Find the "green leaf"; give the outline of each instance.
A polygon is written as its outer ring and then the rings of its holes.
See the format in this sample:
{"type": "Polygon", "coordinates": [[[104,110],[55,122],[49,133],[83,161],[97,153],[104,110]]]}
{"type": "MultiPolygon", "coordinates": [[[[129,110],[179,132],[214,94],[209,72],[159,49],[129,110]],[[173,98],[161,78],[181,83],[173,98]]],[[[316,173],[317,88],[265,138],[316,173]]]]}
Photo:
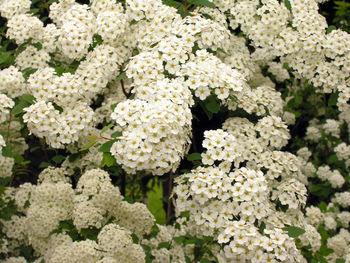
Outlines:
{"type": "Polygon", "coordinates": [[[24,257],[25,258],[30,258],[32,257],[34,253],[34,249],[30,246],[21,246],[20,249],[20,255],[24,257]]]}
{"type": "Polygon", "coordinates": [[[163,4],[167,5],[171,7],[173,7],[177,9],[181,7],[182,6],[184,5],[180,2],[172,0],[163,0],[163,4]]]}
{"type": "Polygon", "coordinates": [[[284,3],[287,9],[290,11],[292,10],[292,6],[291,5],[290,0],[284,0],[284,3]]]}
{"type": "Polygon", "coordinates": [[[99,152],[108,152],[106,153],[110,152],[110,150],[112,146],[115,141],[116,140],[110,140],[106,142],[107,143],[102,144],[100,148],[99,147],[99,152]]]}
{"type": "Polygon", "coordinates": [[[150,189],[147,193],[147,198],[148,202],[147,203],[147,207],[151,213],[152,213],[156,220],[156,223],[161,224],[166,224],[166,212],[165,212],[162,200],[163,194],[163,190],[162,185],[157,179],[153,180],[154,184],[153,185],[151,179],[146,186],[150,189]]]}
{"type": "Polygon", "coordinates": [[[220,110],[220,105],[216,99],[214,98],[216,97],[210,97],[208,102],[205,105],[205,107],[209,112],[214,113],[218,113],[220,110]]]}
{"type": "Polygon", "coordinates": [[[336,106],[338,99],[338,95],[340,94],[336,93],[332,93],[328,101],[328,106],[336,106]]]}
{"type": "Polygon", "coordinates": [[[24,94],[20,96],[19,95],[19,99],[23,101],[30,103],[28,104],[33,104],[35,100],[35,97],[33,95],[29,94],[24,94]]]}
{"type": "Polygon", "coordinates": [[[11,177],[10,176],[6,177],[0,178],[0,185],[5,185],[5,186],[9,184],[11,180],[11,177]]]}
{"type": "Polygon", "coordinates": [[[13,215],[15,214],[17,210],[16,207],[14,200],[11,200],[5,205],[6,206],[1,208],[0,218],[6,220],[10,220],[12,216],[13,215]]]}
{"type": "Polygon", "coordinates": [[[52,159],[55,163],[59,164],[60,163],[64,160],[65,160],[66,157],[62,155],[57,155],[52,158],[52,159]]]}
{"type": "Polygon", "coordinates": [[[50,166],[51,166],[51,164],[47,162],[42,162],[39,164],[39,168],[46,168],[50,166]]]}
{"type": "Polygon", "coordinates": [[[302,103],[302,99],[303,100],[301,95],[297,94],[296,94],[294,98],[294,106],[298,106],[302,103]]]}
{"type": "Polygon", "coordinates": [[[239,102],[237,97],[232,95],[228,95],[230,96],[228,98],[232,101],[236,103],[238,103],[239,102]]]}
{"type": "Polygon", "coordinates": [[[101,36],[97,34],[96,33],[93,37],[93,42],[92,47],[95,48],[95,47],[103,42],[103,40],[101,36]]]}
{"type": "Polygon", "coordinates": [[[332,190],[329,184],[330,183],[325,183],[327,184],[317,184],[311,185],[311,187],[309,189],[310,193],[311,193],[316,196],[325,198],[328,197],[332,190]]]}
{"type": "Polygon", "coordinates": [[[179,237],[174,237],[173,239],[175,242],[179,244],[183,244],[186,238],[183,236],[177,236],[179,237]]]}
{"type": "Polygon", "coordinates": [[[112,104],[110,107],[113,112],[114,110],[119,103],[114,103],[116,104],[112,104]]]}
{"type": "Polygon", "coordinates": [[[332,25],[328,27],[326,31],[327,33],[327,34],[331,32],[333,32],[331,31],[338,29],[334,26],[332,25]]]}
{"type": "Polygon", "coordinates": [[[101,135],[106,131],[110,129],[110,128],[114,126],[114,124],[112,123],[104,127],[103,128],[100,132],[100,136],[101,135]]]}
{"type": "Polygon", "coordinates": [[[327,163],[332,164],[336,163],[338,160],[337,156],[335,155],[337,154],[333,154],[327,159],[327,163]]]}
{"type": "Polygon", "coordinates": [[[319,254],[326,257],[327,256],[334,252],[334,250],[327,247],[328,246],[322,245],[320,249],[319,250],[319,254]]]}
{"type": "Polygon", "coordinates": [[[28,79],[29,76],[37,71],[37,69],[29,67],[30,68],[24,68],[26,69],[22,70],[23,76],[25,79],[28,79]]]}
{"type": "Polygon", "coordinates": [[[117,81],[127,79],[127,77],[126,72],[122,72],[122,73],[118,75],[116,79],[117,81]]]}
{"type": "Polygon", "coordinates": [[[322,202],[319,203],[318,207],[323,213],[327,212],[327,204],[326,203],[322,201],[322,202]]]}
{"type": "Polygon", "coordinates": [[[102,162],[101,160],[101,165],[100,165],[101,167],[105,166],[110,167],[117,165],[115,158],[109,153],[108,152],[104,152],[103,155],[102,162]]]}
{"type": "Polygon", "coordinates": [[[296,238],[301,235],[305,233],[305,230],[298,227],[290,226],[291,227],[286,227],[282,229],[286,231],[287,231],[289,236],[293,238],[296,238]]]}
{"type": "Polygon", "coordinates": [[[189,0],[189,4],[190,3],[196,6],[202,6],[207,7],[214,8],[216,7],[214,3],[213,3],[208,0],[189,0]]]}
{"type": "Polygon", "coordinates": [[[94,140],[90,140],[80,151],[85,151],[92,147],[97,141],[95,138],[94,140]]]}
{"type": "Polygon", "coordinates": [[[31,104],[25,101],[19,101],[18,104],[17,104],[12,108],[11,113],[16,116],[22,113],[23,113],[23,109],[29,107],[31,104]]]}
{"type": "Polygon", "coordinates": [[[15,152],[13,152],[11,148],[9,147],[11,146],[7,146],[2,149],[2,155],[6,157],[14,158],[15,163],[20,163],[24,161],[24,158],[22,156],[15,152]]]}
{"type": "Polygon", "coordinates": [[[122,132],[119,131],[115,131],[117,132],[112,133],[111,137],[114,138],[116,138],[122,136],[122,132]]]}
{"type": "Polygon", "coordinates": [[[169,250],[171,248],[171,244],[168,242],[160,242],[158,245],[157,249],[165,248],[169,250]]]}
{"type": "Polygon", "coordinates": [[[0,64],[6,63],[11,57],[11,52],[1,52],[0,55],[0,64]]]}
{"type": "Polygon", "coordinates": [[[336,261],[336,263],[345,263],[346,262],[345,259],[339,258],[337,258],[336,261]]]}
{"type": "Polygon", "coordinates": [[[283,68],[287,70],[291,70],[291,68],[288,63],[283,63],[283,68]]]}
{"type": "Polygon", "coordinates": [[[95,241],[97,241],[97,236],[100,230],[94,227],[93,228],[81,229],[80,231],[80,235],[85,238],[88,239],[95,241]]]}
{"type": "Polygon", "coordinates": [[[37,49],[40,50],[42,49],[42,44],[39,42],[31,44],[37,49]]]}
{"type": "Polygon", "coordinates": [[[131,235],[133,242],[133,243],[138,244],[139,243],[139,239],[137,235],[133,233],[131,235]]]}
{"type": "Polygon", "coordinates": [[[190,161],[201,160],[202,158],[201,159],[201,154],[199,153],[193,153],[189,155],[188,154],[187,160],[190,161]]]}
{"type": "Polygon", "coordinates": [[[206,18],[207,19],[214,20],[213,17],[208,14],[203,13],[202,16],[206,18]]]}
{"type": "Polygon", "coordinates": [[[203,258],[198,262],[203,263],[210,263],[213,262],[205,258],[203,258]]]}
{"type": "Polygon", "coordinates": [[[182,217],[186,217],[184,218],[189,219],[190,215],[190,212],[188,211],[185,211],[181,212],[179,216],[182,217]]]}

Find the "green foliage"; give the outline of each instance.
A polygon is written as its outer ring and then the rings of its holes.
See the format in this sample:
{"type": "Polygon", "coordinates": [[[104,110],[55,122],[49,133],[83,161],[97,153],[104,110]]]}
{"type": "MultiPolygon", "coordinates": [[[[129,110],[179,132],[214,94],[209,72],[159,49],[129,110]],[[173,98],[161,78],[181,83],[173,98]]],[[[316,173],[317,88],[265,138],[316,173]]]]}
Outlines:
{"type": "Polygon", "coordinates": [[[103,157],[101,163],[101,167],[107,166],[108,167],[116,166],[117,164],[117,163],[114,157],[108,152],[103,152],[103,157]]]}
{"type": "Polygon", "coordinates": [[[292,10],[292,6],[290,0],[284,0],[284,2],[283,0],[284,4],[289,11],[290,11],[292,10]]]}
{"type": "Polygon", "coordinates": [[[214,3],[210,1],[206,0],[189,0],[189,4],[190,3],[196,6],[202,6],[207,7],[214,8],[216,7],[214,3]]]}
{"type": "Polygon", "coordinates": [[[298,227],[290,226],[291,227],[286,227],[282,229],[286,231],[287,231],[289,236],[293,238],[296,238],[305,233],[305,230],[298,227]]]}
{"type": "Polygon", "coordinates": [[[199,153],[193,153],[189,155],[188,154],[187,160],[190,161],[198,161],[202,159],[201,156],[201,154],[199,153]]]}
{"type": "Polygon", "coordinates": [[[105,153],[110,152],[110,150],[112,146],[116,140],[110,140],[101,145],[100,149],[99,147],[99,152],[101,152],[105,153]]]}
{"type": "Polygon", "coordinates": [[[333,18],[333,22],[335,23],[337,27],[339,27],[344,30],[348,32],[350,32],[350,3],[347,1],[334,1],[336,13],[335,12],[335,17],[333,18]]]}
{"type": "Polygon", "coordinates": [[[163,202],[162,203],[163,193],[162,184],[160,184],[159,180],[155,179],[154,182],[150,181],[149,180],[148,187],[149,191],[147,191],[147,197],[148,203],[147,201],[147,206],[150,211],[154,216],[158,224],[166,224],[166,213],[164,209],[163,202]]]}
{"type": "Polygon", "coordinates": [[[35,99],[32,95],[28,94],[24,94],[21,96],[17,98],[19,99],[16,99],[15,106],[12,108],[11,113],[12,114],[16,116],[20,115],[20,114],[24,113],[23,110],[28,107],[32,104],[34,103],[35,99]]]}

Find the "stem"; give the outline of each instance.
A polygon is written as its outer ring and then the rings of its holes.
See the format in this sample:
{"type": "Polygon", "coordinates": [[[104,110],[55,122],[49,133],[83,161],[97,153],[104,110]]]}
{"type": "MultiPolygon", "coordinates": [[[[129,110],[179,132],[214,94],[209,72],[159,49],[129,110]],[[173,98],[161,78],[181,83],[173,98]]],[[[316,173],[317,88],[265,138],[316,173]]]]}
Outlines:
{"type": "Polygon", "coordinates": [[[166,216],[167,224],[169,224],[173,218],[173,212],[174,208],[172,202],[171,203],[171,198],[173,183],[173,174],[174,173],[170,172],[167,177],[165,181],[163,183],[163,191],[164,203],[164,207],[166,211],[166,216]]]}
{"type": "Polygon", "coordinates": [[[10,113],[8,126],[7,127],[7,132],[6,145],[8,145],[10,137],[10,127],[12,119],[12,114],[10,113]]]}
{"type": "Polygon", "coordinates": [[[34,175],[36,175],[34,172],[28,169],[16,169],[15,172],[24,173],[28,173],[34,175]]]}
{"type": "Polygon", "coordinates": [[[121,193],[124,197],[125,196],[126,186],[126,177],[124,172],[122,172],[120,176],[121,178],[121,185],[120,190],[121,188],[121,193]]]}
{"type": "Polygon", "coordinates": [[[111,138],[109,138],[101,136],[100,138],[106,140],[114,140],[111,138]]]}
{"type": "Polygon", "coordinates": [[[132,178],[132,183],[130,196],[133,201],[135,201],[135,197],[136,183],[136,176],[138,175],[134,174],[132,178]]]}
{"type": "Polygon", "coordinates": [[[149,204],[147,202],[147,187],[148,179],[147,177],[143,177],[141,180],[141,190],[143,203],[147,204],[145,205],[149,204]]]}
{"type": "Polygon", "coordinates": [[[50,160],[46,149],[45,144],[41,139],[40,142],[41,150],[43,151],[45,159],[49,164],[50,160]]]}
{"type": "Polygon", "coordinates": [[[131,87],[130,91],[128,92],[126,92],[125,85],[124,86],[124,82],[122,79],[120,80],[121,84],[122,90],[126,98],[129,98],[131,94],[134,87],[131,87]]]}
{"type": "Polygon", "coordinates": [[[130,95],[126,92],[124,84],[124,81],[121,79],[120,81],[122,89],[123,92],[126,98],[130,97],[128,96],[130,95]]]}

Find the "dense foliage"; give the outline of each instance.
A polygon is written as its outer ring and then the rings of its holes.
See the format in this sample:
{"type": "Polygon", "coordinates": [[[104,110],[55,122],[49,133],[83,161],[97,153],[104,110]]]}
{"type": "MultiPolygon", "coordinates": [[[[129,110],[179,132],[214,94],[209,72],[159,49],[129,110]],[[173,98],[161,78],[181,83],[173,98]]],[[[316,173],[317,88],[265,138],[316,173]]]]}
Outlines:
{"type": "Polygon", "coordinates": [[[316,262],[350,263],[350,140],[349,136],[350,126],[350,4],[344,1],[303,0],[114,0],[0,0],[0,186],[0,262],[15,263],[98,263],[155,263],[316,262]]]}

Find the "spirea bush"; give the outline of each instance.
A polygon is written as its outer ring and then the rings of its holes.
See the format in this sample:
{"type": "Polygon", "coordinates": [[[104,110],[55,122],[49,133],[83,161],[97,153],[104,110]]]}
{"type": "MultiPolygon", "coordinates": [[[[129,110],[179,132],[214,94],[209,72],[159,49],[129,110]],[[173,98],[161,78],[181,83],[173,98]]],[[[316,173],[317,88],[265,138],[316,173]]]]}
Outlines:
{"type": "Polygon", "coordinates": [[[319,10],[322,0],[115,0],[0,0],[0,174],[0,262],[9,263],[252,263],[325,263],[350,263],[350,102],[350,37],[346,11],[350,6],[338,0],[335,22],[341,29],[329,24],[319,10]]]}

